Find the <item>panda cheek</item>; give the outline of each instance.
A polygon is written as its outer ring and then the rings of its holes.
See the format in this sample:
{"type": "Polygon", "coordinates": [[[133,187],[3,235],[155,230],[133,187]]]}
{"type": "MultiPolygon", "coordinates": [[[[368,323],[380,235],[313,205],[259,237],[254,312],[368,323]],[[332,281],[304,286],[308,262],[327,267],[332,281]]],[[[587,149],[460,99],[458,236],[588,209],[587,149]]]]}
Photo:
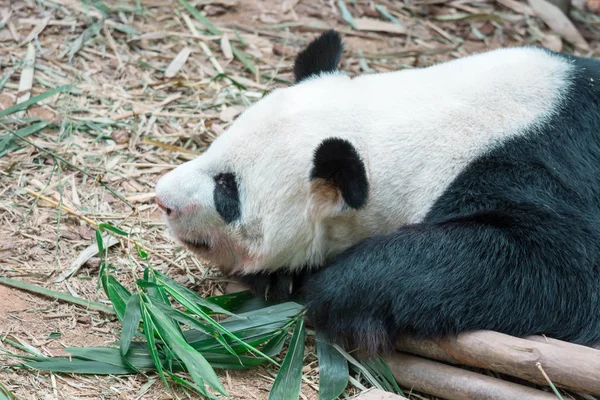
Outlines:
{"type": "Polygon", "coordinates": [[[188,204],[181,209],[182,216],[188,216],[193,215],[199,212],[201,208],[198,204],[188,204]]]}

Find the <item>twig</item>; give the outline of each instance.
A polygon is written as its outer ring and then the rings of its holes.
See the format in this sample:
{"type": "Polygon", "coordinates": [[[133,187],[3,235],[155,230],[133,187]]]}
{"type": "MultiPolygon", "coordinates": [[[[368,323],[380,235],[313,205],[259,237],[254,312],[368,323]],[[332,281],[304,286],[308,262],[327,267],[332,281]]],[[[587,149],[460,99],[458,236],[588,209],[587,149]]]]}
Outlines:
{"type": "MultiPolygon", "coordinates": [[[[27,188],[23,188],[26,192],[51,204],[62,209],[64,211],[83,220],[93,226],[97,228],[98,224],[94,221],[75,211],[47,197],[33,191],[27,188]]],[[[168,258],[160,254],[155,252],[151,249],[139,242],[129,237],[123,236],[116,236],[127,241],[152,254],[171,265],[176,267],[181,270],[185,270],[183,268],[168,258]]]]}
{"type": "Polygon", "coordinates": [[[556,395],[560,400],[564,400],[563,399],[561,395],[544,370],[540,362],[536,362],[536,366],[540,371],[556,395]]]}
{"type": "Polygon", "coordinates": [[[89,224],[97,228],[97,224],[96,222],[81,214],[64,205],[62,205],[55,201],[43,195],[33,191],[28,188],[24,188],[25,191],[30,194],[51,204],[58,208],[59,208],[66,212],[83,220],[89,224]]]}

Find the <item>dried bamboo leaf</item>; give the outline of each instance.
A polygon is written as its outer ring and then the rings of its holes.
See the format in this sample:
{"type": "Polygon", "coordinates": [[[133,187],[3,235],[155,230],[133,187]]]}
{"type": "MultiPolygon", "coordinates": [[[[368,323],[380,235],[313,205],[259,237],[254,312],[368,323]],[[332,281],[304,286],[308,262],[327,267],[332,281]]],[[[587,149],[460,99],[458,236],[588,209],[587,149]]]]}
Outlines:
{"type": "Polygon", "coordinates": [[[354,19],[355,29],[361,31],[385,32],[387,33],[406,34],[406,29],[403,25],[399,25],[391,22],[387,22],[371,18],[363,17],[354,19]]]}
{"type": "Polygon", "coordinates": [[[23,46],[25,44],[30,42],[40,34],[46,27],[51,18],[50,16],[49,16],[42,19],[25,39],[23,39],[19,45],[19,46],[23,46]]]}
{"type": "Polygon", "coordinates": [[[525,4],[517,1],[515,0],[495,0],[499,3],[508,8],[509,8],[519,14],[524,14],[532,16],[536,14],[535,13],[532,8],[525,4]]]}
{"type": "Polygon", "coordinates": [[[383,16],[388,19],[392,22],[400,26],[404,26],[405,25],[394,16],[382,5],[376,4],[375,9],[383,16]]]}
{"type": "MultiPolygon", "coordinates": [[[[72,262],[70,268],[64,272],[58,277],[55,279],[55,283],[61,282],[66,279],[70,277],[78,271],[87,261],[93,257],[98,254],[98,246],[94,243],[89,246],[81,252],[77,258],[72,262]]],[[[111,235],[107,235],[103,237],[103,245],[107,248],[119,243],[118,239],[111,235]]]]}
{"type": "Polygon", "coordinates": [[[172,78],[182,69],[191,53],[191,49],[189,47],[185,47],[180,51],[167,68],[165,72],[165,78],[172,78]]]}
{"type": "Polygon", "coordinates": [[[232,51],[231,45],[228,37],[227,34],[224,34],[221,39],[220,43],[222,52],[226,59],[229,61],[233,60],[234,57],[232,51]]]}
{"type": "MultiPolygon", "coordinates": [[[[22,69],[19,85],[19,92],[21,95],[17,98],[16,104],[26,103],[31,97],[31,91],[33,83],[34,70],[36,55],[35,48],[33,44],[29,43],[26,55],[23,61],[23,71],[22,69]]],[[[16,113],[17,118],[22,118],[24,114],[25,109],[16,113]]]]}
{"type": "Polygon", "coordinates": [[[59,58],[63,58],[68,53],[68,61],[71,62],[74,55],[78,53],[89,40],[97,36],[104,24],[104,21],[103,21],[93,23],[87,28],[83,31],[81,35],[74,41],[70,48],[61,54],[59,58]]]}
{"type": "Polygon", "coordinates": [[[342,16],[342,17],[353,29],[357,29],[355,21],[352,15],[346,6],[344,0],[339,0],[338,3],[342,16]]]}
{"type": "Polygon", "coordinates": [[[243,111],[244,111],[245,107],[239,106],[230,106],[226,108],[219,114],[219,119],[220,119],[225,122],[230,122],[243,111]]]}
{"type": "Polygon", "coordinates": [[[565,14],[556,6],[544,0],[527,0],[533,9],[538,17],[544,21],[553,31],[561,35],[563,38],[584,51],[589,51],[590,49],[589,45],[577,29],[565,14]]]}
{"type": "Polygon", "coordinates": [[[540,39],[540,43],[546,48],[553,51],[557,52],[561,52],[563,49],[563,43],[561,37],[557,35],[545,35],[540,39]]]}

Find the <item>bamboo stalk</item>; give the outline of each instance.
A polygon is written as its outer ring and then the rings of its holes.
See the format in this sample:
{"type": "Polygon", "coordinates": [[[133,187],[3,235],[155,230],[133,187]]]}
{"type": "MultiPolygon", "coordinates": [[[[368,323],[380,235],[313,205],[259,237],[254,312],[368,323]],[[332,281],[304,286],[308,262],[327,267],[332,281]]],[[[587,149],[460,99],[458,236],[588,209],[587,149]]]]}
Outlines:
{"type": "Polygon", "coordinates": [[[438,340],[422,340],[403,338],[397,342],[396,348],[401,351],[451,363],[487,369],[543,385],[548,385],[548,378],[555,386],[600,396],[600,350],[557,340],[537,337],[533,340],[523,339],[491,331],[477,331],[461,334],[454,338],[446,338],[438,340]],[[536,364],[540,364],[547,375],[547,379],[536,364]]]}
{"type": "Polygon", "coordinates": [[[450,400],[478,399],[497,400],[556,400],[555,396],[549,393],[466,370],[419,357],[398,352],[385,358],[397,382],[403,387],[450,400]]]}

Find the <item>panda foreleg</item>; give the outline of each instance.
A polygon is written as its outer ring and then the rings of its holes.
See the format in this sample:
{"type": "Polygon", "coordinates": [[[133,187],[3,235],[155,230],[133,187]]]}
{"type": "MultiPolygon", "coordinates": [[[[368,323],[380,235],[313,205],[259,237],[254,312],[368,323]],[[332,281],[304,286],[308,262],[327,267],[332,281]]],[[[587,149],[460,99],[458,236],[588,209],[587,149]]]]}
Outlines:
{"type": "Polygon", "coordinates": [[[303,281],[308,273],[302,270],[298,272],[264,271],[248,274],[244,274],[233,276],[238,281],[247,286],[254,295],[265,300],[276,300],[285,301],[293,299],[299,296],[301,292],[303,281]]]}
{"type": "Polygon", "coordinates": [[[390,350],[400,333],[425,338],[434,338],[472,330],[489,329],[516,336],[539,334],[588,345],[600,341],[600,323],[597,256],[592,246],[586,246],[576,223],[565,220],[550,221],[548,225],[538,224],[536,218],[528,214],[507,216],[492,212],[439,223],[425,223],[406,227],[389,236],[368,239],[349,249],[306,281],[304,289],[308,316],[316,328],[332,341],[347,347],[358,347],[371,352],[390,350]]]}

